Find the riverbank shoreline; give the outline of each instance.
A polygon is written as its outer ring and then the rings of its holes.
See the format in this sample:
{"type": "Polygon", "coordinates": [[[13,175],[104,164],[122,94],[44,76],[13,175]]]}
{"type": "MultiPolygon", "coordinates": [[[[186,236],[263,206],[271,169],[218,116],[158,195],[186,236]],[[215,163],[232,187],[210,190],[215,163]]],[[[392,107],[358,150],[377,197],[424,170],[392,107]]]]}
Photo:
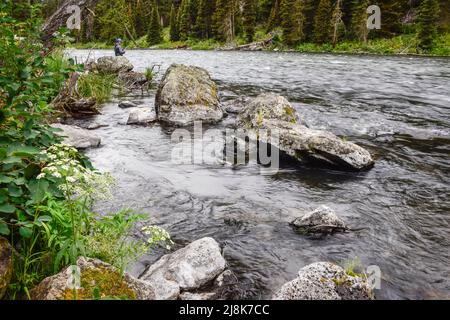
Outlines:
{"type": "MultiPolygon", "coordinates": [[[[171,49],[163,48],[130,48],[126,51],[182,51],[205,52],[241,52],[239,53],[247,52],[282,53],[286,53],[293,54],[291,53],[306,54],[346,56],[361,56],[388,57],[394,57],[427,58],[450,59],[450,55],[442,55],[420,54],[415,54],[411,53],[405,54],[385,54],[381,53],[359,52],[340,52],[318,51],[308,51],[286,50],[271,50],[251,51],[231,50],[209,49],[197,49],[175,48],[171,49]]],[[[65,49],[70,50],[114,50],[113,46],[109,47],[102,47],[94,48],[96,47],[74,46],[69,46],[65,49]]]]}
{"type": "MultiPolygon", "coordinates": [[[[334,48],[331,44],[318,45],[311,43],[302,43],[295,47],[287,47],[278,42],[273,41],[266,45],[262,45],[268,39],[259,39],[251,44],[236,42],[235,44],[229,45],[213,41],[202,41],[190,39],[186,41],[172,42],[167,39],[159,45],[148,47],[145,37],[124,43],[127,50],[178,50],[201,51],[213,51],[266,52],[289,53],[320,54],[380,56],[421,57],[446,58],[450,57],[450,33],[445,33],[440,35],[436,41],[435,46],[431,52],[421,53],[416,53],[417,41],[413,35],[399,36],[388,39],[372,39],[365,43],[347,41],[338,43],[334,48]],[[254,50],[247,49],[253,45],[254,50]]],[[[88,43],[76,43],[69,46],[70,49],[113,50],[114,45],[102,42],[90,42],[88,43]]]]}

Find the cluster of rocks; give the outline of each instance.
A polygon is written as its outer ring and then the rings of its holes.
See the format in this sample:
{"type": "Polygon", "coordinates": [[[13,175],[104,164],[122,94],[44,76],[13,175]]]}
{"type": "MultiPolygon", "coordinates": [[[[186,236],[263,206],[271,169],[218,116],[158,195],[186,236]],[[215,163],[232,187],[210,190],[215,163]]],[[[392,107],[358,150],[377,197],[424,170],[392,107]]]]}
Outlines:
{"type": "MultiPolygon", "coordinates": [[[[127,124],[144,125],[158,121],[164,124],[174,126],[188,126],[199,120],[205,123],[216,123],[222,120],[227,113],[236,114],[236,126],[246,130],[249,137],[255,141],[273,145],[286,154],[299,161],[325,165],[344,170],[366,170],[371,168],[374,162],[369,152],[356,144],[344,140],[329,132],[309,128],[301,123],[299,114],[286,98],[272,93],[264,93],[251,100],[241,99],[221,104],[219,100],[218,89],[208,72],[202,68],[174,64],[167,71],[158,87],[154,108],[147,106],[139,106],[130,101],[122,101],[117,106],[129,111],[127,124]],[[261,134],[261,130],[267,130],[277,134],[277,139],[261,134]]],[[[164,256],[149,268],[137,279],[127,274],[108,295],[123,290],[130,298],[143,299],[180,299],[191,300],[220,298],[220,291],[235,278],[231,271],[226,269],[226,262],[221,253],[218,243],[213,238],[204,238],[194,242],[184,248],[164,256]]],[[[283,286],[272,298],[277,299],[372,299],[373,294],[364,276],[349,275],[339,266],[325,262],[319,262],[301,269],[297,278],[283,286]]],[[[348,231],[348,227],[342,219],[328,207],[323,206],[294,220],[290,223],[296,230],[304,234],[329,234],[348,231]]],[[[90,70],[96,72],[112,72],[120,74],[124,82],[140,85],[144,80],[141,75],[132,72],[133,67],[126,58],[103,57],[88,66],[90,70]]],[[[34,296],[41,299],[63,299],[67,293],[67,270],[43,281],[33,292],[34,296]]],[[[65,142],[81,149],[100,146],[100,138],[88,130],[59,124],[53,127],[60,129],[66,138],[65,142]]],[[[93,270],[108,270],[113,277],[117,270],[97,260],[83,258],[77,263],[82,272],[92,274],[93,270]]]]}
{"type": "Polygon", "coordinates": [[[45,279],[31,291],[32,298],[38,300],[61,300],[74,298],[74,289],[76,287],[77,299],[93,299],[92,290],[97,289],[101,298],[111,298],[118,297],[136,300],[204,300],[220,298],[221,289],[229,284],[234,276],[231,271],[226,269],[226,262],[223,257],[218,243],[213,238],[202,238],[170,254],[165,255],[152,265],[138,278],[134,277],[127,273],[123,275],[115,268],[97,259],[80,258],[77,263],[77,267],[81,280],[74,280],[73,267],[69,267],[58,274],[45,279]]]}

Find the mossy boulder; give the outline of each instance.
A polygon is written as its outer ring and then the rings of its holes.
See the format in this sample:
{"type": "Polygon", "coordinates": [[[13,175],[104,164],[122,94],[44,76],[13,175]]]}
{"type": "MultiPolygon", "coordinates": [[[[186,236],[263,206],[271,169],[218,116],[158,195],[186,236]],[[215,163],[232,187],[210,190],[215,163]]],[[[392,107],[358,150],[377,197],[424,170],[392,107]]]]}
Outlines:
{"type": "Polygon", "coordinates": [[[195,121],[201,121],[204,123],[215,123],[220,121],[223,117],[224,113],[220,105],[217,86],[211,78],[210,74],[204,69],[192,66],[174,64],[169,67],[160,84],[156,95],[155,106],[156,113],[159,121],[176,126],[185,126],[190,125],[195,121]]]}
{"type": "Polygon", "coordinates": [[[299,117],[296,111],[284,97],[269,93],[260,95],[248,104],[242,113],[240,113],[237,119],[237,123],[238,127],[246,129],[251,140],[270,144],[286,154],[302,162],[306,162],[333,167],[337,169],[356,171],[370,169],[374,164],[371,154],[363,148],[351,142],[344,140],[329,132],[309,128],[299,122],[299,117]]]}
{"type": "Polygon", "coordinates": [[[286,98],[272,93],[264,93],[255,98],[248,103],[238,117],[238,124],[241,128],[254,129],[260,128],[262,125],[264,120],[274,120],[285,121],[291,123],[297,123],[298,119],[298,114],[286,98]]]}
{"type": "Polygon", "coordinates": [[[0,299],[2,299],[5,294],[11,280],[12,275],[13,271],[13,250],[11,246],[6,238],[0,237],[0,299]]]}
{"type": "Polygon", "coordinates": [[[297,278],[290,282],[285,284],[281,288],[273,297],[274,300],[372,300],[374,297],[373,291],[369,285],[367,280],[363,275],[349,274],[341,267],[331,263],[325,262],[319,262],[307,266],[300,270],[297,278]]]}
{"type": "Polygon", "coordinates": [[[115,74],[126,73],[132,71],[134,67],[128,59],[124,57],[118,57],[106,56],[98,59],[96,63],[92,63],[89,65],[89,69],[100,73],[109,74],[115,74]]]}
{"type": "Polygon", "coordinates": [[[51,277],[45,279],[36,287],[31,292],[32,299],[37,300],[87,300],[110,299],[139,300],[153,300],[155,296],[153,288],[150,284],[135,278],[126,273],[122,275],[116,268],[97,259],[80,258],[77,263],[79,274],[79,281],[74,281],[73,268],[68,267],[60,273],[51,277]]]}

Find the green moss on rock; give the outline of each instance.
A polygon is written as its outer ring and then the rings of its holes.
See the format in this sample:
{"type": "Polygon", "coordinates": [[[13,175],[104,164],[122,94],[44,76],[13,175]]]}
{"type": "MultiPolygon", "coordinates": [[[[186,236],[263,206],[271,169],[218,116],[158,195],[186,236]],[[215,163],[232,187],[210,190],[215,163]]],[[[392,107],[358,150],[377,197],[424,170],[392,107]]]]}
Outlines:
{"type": "Polygon", "coordinates": [[[85,300],[108,299],[136,300],[137,298],[136,293],[125,282],[123,278],[119,273],[100,266],[95,269],[88,269],[81,272],[81,289],[76,290],[74,289],[66,289],[63,298],[65,300],[85,300]]]}

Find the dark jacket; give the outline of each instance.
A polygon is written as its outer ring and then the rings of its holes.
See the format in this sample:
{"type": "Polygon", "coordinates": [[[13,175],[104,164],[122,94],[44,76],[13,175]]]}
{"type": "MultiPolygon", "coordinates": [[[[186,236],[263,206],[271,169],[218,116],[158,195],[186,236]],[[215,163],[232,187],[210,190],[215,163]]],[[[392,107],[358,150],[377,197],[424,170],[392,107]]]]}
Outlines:
{"type": "Polygon", "coordinates": [[[123,56],[125,54],[125,50],[123,48],[120,44],[116,44],[115,47],[115,56],[123,56]]]}

